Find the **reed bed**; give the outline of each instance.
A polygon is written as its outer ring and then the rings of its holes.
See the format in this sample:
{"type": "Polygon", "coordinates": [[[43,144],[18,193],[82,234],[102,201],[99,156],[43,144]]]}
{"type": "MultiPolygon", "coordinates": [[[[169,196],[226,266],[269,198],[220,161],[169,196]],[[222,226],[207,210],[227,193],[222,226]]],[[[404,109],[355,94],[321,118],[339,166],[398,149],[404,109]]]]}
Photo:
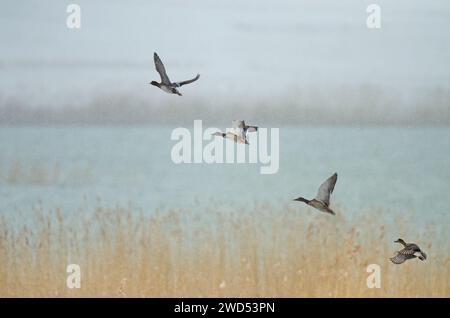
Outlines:
{"type": "Polygon", "coordinates": [[[286,297],[450,297],[450,262],[447,242],[433,226],[428,226],[414,239],[429,255],[425,263],[416,259],[399,266],[391,264],[388,259],[400,247],[391,241],[406,233],[407,224],[404,219],[386,223],[384,213],[376,211],[348,220],[340,213],[335,217],[319,213],[308,208],[288,206],[277,208],[262,203],[246,208],[224,206],[205,208],[202,212],[187,210],[155,211],[151,213],[132,207],[106,207],[100,201],[98,206],[88,209],[84,208],[71,212],[56,209],[48,210],[39,205],[27,213],[21,212],[14,218],[0,217],[0,296],[5,297],[286,297]],[[69,289],[66,285],[66,266],[72,263],[81,265],[81,288],[69,289]],[[368,274],[366,270],[369,264],[378,264],[381,268],[381,288],[369,289],[366,284],[368,274]]]}
{"type": "Polygon", "coordinates": [[[173,99],[169,101],[164,98],[152,97],[147,94],[142,95],[142,90],[132,91],[126,89],[108,90],[106,94],[100,93],[87,96],[85,101],[76,100],[76,104],[66,103],[54,105],[50,102],[38,107],[30,107],[30,100],[21,98],[11,99],[2,98],[2,92],[0,87],[0,125],[106,125],[139,125],[162,124],[177,125],[198,119],[217,124],[223,123],[222,118],[234,118],[238,113],[241,118],[252,118],[253,122],[273,126],[323,125],[402,126],[448,126],[450,122],[450,87],[441,86],[404,91],[384,88],[378,85],[362,84],[363,85],[300,86],[287,87],[287,90],[270,96],[253,96],[232,93],[228,91],[216,90],[213,97],[190,95],[190,99],[173,99]]]}

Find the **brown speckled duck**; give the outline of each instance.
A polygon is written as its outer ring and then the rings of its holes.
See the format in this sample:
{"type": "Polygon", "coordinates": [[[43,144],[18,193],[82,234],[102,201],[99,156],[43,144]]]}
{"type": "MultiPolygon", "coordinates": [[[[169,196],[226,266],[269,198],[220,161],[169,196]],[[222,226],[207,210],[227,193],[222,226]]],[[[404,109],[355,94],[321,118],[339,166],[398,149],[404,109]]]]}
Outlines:
{"type": "Polygon", "coordinates": [[[395,264],[401,264],[405,262],[407,260],[415,258],[418,258],[423,261],[427,258],[426,254],[419,248],[419,246],[413,243],[407,243],[402,239],[400,238],[394,242],[399,243],[403,245],[404,247],[402,250],[398,251],[396,255],[389,259],[395,264]]]}

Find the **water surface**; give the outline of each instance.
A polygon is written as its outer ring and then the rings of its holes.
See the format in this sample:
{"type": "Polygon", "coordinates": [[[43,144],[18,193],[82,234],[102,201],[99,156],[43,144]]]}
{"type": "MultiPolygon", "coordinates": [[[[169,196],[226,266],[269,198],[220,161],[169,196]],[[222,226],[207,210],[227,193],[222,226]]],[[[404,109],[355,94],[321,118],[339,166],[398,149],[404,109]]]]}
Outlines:
{"type": "Polygon", "coordinates": [[[260,174],[260,164],[173,164],[170,154],[175,141],[170,140],[171,127],[75,127],[0,127],[0,196],[0,210],[5,216],[17,210],[28,210],[37,204],[50,208],[58,207],[65,211],[74,211],[81,206],[92,206],[100,201],[108,207],[131,205],[150,213],[156,209],[183,208],[200,208],[208,205],[251,206],[256,203],[267,203],[277,207],[290,204],[292,199],[300,195],[310,198],[315,196],[318,185],[333,173],[338,171],[339,177],[332,201],[339,212],[350,216],[376,209],[386,210],[395,215],[415,214],[426,220],[448,219],[448,189],[450,185],[449,128],[332,128],[290,127],[280,128],[280,165],[278,173],[271,175],[260,174]]]}

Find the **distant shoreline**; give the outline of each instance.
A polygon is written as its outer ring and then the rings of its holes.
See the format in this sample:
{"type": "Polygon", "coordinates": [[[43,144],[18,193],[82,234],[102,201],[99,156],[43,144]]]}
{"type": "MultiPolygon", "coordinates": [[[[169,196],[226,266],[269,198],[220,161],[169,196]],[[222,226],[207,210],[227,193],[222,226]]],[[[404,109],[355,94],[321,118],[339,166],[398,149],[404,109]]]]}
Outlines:
{"type": "Polygon", "coordinates": [[[0,125],[170,125],[185,125],[197,119],[220,124],[238,118],[273,126],[305,125],[310,126],[410,126],[414,127],[433,126],[450,126],[450,89],[439,88],[408,94],[397,94],[372,87],[356,88],[348,87],[344,89],[335,88],[323,91],[312,89],[266,98],[255,96],[237,96],[199,97],[195,95],[189,95],[178,98],[157,94],[152,94],[135,96],[131,91],[114,92],[110,94],[104,93],[92,96],[84,96],[82,101],[68,97],[70,104],[65,103],[41,104],[24,97],[12,98],[0,93],[0,125]]]}

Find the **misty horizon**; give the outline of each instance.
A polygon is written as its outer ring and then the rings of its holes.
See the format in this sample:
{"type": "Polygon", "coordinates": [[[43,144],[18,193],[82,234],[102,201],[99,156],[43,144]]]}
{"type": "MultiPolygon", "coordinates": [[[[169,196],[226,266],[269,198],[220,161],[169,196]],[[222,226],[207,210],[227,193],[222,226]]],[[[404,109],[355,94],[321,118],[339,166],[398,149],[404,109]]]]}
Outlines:
{"type": "Polygon", "coordinates": [[[140,2],[129,6],[103,1],[80,1],[82,22],[80,29],[68,29],[65,24],[66,4],[51,6],[45,1],[20,4],[7,0],[0,15],[3,27],[0,31],[0,39],[4,44],[0,56],[0,124],[127,124],[156,123],[177,124],[179,118],[214,120],[221,122],[222,117],[244,118],[277,124],[428,125],[448,125],[450,121],[450,72],[447,66],[450,59],[450,45],[445,35],[450,29],[450,6],[445,0],[428,3],[413,1],[379,2],[383,9],[382,29],[370,30],[365,25],[367,2],[351,1],[341,3],[322,1],[320,5],[309,1],[286,1],[275,8],[265,1],[254,3],[199,1],[188,7],[180,6],[178,0],[159,3],[140,2]],[[159,79],[151,57],[156,50],[161,57],[172,80],[180,80],[201,73],[201,78],[195,85],[183,87],[183,97],[165,95],[147,83],[159,79]]]}

